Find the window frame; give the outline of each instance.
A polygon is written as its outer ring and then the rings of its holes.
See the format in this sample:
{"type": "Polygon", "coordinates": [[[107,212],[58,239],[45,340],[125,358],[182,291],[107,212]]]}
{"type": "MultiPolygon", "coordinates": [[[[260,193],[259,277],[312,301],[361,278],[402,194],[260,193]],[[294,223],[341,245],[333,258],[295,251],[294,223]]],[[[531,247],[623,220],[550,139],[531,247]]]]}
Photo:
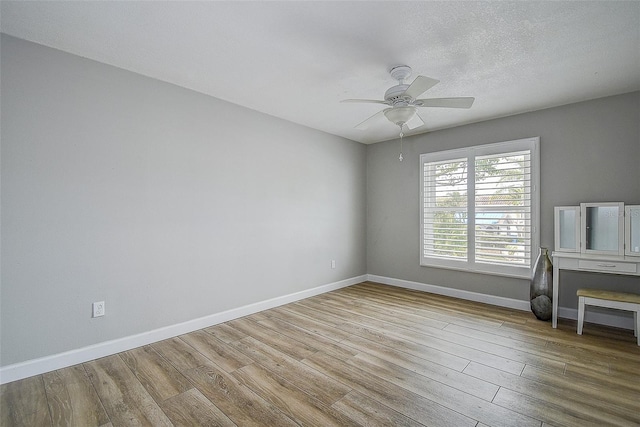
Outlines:
{"type": "Polygon", "coordinates": [[[540,241],[540,197],[539,193],[540,183],[540,156],[539,149],[540,137],[531,137],[522,139],[479,145],[457,149],[420,154],[420,262],[420,266],[451,269],[479,273],[521,278],[530,278],[540,241]],[[531,227],[530,258],[528,266],[502,265],[475,261],[475,159],[479,156],[506,154],[526,150],[530,150],[530,180],[531,190],[530,203],[531,227]],[[445,161],[454,161],[467,158],[467,259],[460,260],[435,256],[425,256],[425,212],[425,163],[429,163],[445,161]]]}

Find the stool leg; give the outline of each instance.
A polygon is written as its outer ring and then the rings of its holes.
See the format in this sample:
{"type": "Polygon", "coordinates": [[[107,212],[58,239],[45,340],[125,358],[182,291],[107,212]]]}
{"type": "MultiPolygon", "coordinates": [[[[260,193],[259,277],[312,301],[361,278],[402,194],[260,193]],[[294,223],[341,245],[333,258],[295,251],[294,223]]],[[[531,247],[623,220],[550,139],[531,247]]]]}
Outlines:
{"type": "Polygon", "coordinates": [[[585,307],[585,301],[583,296],[579,297],[578,312],[578,318],[577,333],[578,335],[582,335],[584,319],[585,307]]]}

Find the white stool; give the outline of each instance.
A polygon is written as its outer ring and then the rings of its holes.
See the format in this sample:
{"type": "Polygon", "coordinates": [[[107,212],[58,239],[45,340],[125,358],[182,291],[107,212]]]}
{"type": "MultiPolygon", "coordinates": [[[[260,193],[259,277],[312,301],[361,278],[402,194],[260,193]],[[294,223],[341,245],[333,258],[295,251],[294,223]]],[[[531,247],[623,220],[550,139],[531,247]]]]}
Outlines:
{"type": "Polygon", "coordinates": [[[589,305],[630,311],[634,311],[634,334],[637,338],[637,343],[640,347],[640,295],[636,294],[608,291],[592,289],[578,289],[577,294],[579,299],[578,312],[578,317],[577,334],[582,335],[584,321],[585,305],[589,305]]]}

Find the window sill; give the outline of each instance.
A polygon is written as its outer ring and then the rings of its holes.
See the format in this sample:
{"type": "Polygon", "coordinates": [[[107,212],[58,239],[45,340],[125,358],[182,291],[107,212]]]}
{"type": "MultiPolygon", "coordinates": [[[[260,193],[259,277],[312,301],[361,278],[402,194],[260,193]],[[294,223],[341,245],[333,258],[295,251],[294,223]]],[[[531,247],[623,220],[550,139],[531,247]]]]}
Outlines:
{"type": "Polygon", "coordinates": [[[522,267],[523,268],[513,267],[508,270],[514,270],[521,269],[523,272],[513,271],[502,271],[490,270],[479,268],[474,268],[469,266],[455,265],[445,265],[438,263],[421,262],[419,266],[423,267],[436,268],[449,270],[460,271],[470,273],[489,275],[496,276],[530,280],[533,269],[522,267]]]}

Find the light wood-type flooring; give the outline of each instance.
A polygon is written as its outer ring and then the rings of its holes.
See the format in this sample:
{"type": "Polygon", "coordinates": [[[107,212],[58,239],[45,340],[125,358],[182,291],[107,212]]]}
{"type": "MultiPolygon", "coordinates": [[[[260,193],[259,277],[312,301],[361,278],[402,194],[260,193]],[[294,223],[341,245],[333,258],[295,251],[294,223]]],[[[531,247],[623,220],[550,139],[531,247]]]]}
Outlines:
{"type": "Polygon", "coordinates": [[[1,426],[199,426],[330,426],[334,425],[361,426],[636,426],[640,425],[640,351],[631,331],[586,324],[583,337],[576,334],[576,322],[561,320],[555,331],[548,322],[539,321],[530,313],[367,282],[293,303],[143,347],[1,386],[1,426]]]}

